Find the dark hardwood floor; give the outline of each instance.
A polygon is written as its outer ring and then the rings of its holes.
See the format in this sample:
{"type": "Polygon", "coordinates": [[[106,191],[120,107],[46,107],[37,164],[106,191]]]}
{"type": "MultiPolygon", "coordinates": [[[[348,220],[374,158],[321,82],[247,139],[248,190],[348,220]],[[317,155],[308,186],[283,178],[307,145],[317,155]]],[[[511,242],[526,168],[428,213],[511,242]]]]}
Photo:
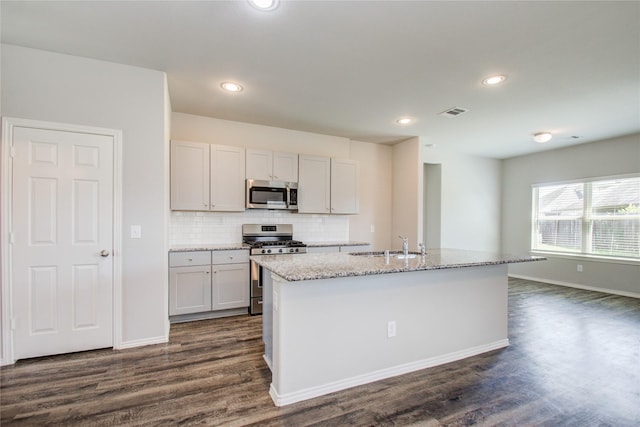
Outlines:
{"type": "Polygon", "coordinates": [[[332,426],[454,426],[477,425],[549,426],[640,426],[640,300],[510,278],[509,332],[511,345],[507,348],[448,364],[381,381],[280,408],[274,406],[268,394],[270,373],[262,358],[261,317],[238,317],[172,325],[170,343],[120,351],[104,350],[24,360],[0,370],[0,425],[56,425],[61,426],[146,425],[305,426],[309,425],[332,426]]]}

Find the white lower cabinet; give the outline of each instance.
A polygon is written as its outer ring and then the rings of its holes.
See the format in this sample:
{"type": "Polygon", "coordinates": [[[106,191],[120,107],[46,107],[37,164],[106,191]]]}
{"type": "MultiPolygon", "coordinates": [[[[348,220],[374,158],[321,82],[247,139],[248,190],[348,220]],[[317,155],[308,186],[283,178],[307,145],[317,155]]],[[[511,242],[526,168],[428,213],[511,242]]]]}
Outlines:
{"type": "Polygon", "coordinates": [[[249,279],[250,275],[249,268],[249,263],[223,264],[213,265],[212,286],[212,310],[221,310],[235,308],[248,307],[250,302],[249,289],[249,279]]]}
{"type": "Polygon", "coordinates": [[[177,315],[194,313],[208,311],[212,310],[211,265],[206,266],[174,267],[169,269],[170,273],[170,295],[169,299],[170,303],[169,312],[170,315],[177,315]]]}
{"type": "Polygon", "coordinates": [[[202,319],[209,313],[214,317],[216,311],[248,308],[250,303],[249,288],[250,279],[249,266],[249,250],[225,250],[216,251],[173,252],[169,254],[169,316],[203,314],[202,319]]]}

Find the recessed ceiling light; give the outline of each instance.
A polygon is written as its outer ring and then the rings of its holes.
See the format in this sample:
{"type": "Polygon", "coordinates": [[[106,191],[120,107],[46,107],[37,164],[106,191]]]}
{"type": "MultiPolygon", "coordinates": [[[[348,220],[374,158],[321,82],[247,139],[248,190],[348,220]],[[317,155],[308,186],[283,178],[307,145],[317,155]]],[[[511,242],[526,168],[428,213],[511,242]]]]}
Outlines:
{"type": "Polygon", "coordinates": [[[240,84],[232,82],[224,82],[221,84],[221,88],[227,91],[232,92],[240,92],[244,89],[243,88],[240,84]]]}
{"type": "Polygon", "coordinates": [[[249,0],[249,2],[253,7],[262,11],[269,11],[273,10],[277,8],[279,4],[279,0],[249,0]]]}
{"type": "Polygon", "coordinates": [[[552,139],[552,134],[549,132],[540,132],[533,134],[533,140],[538,143],[545,143],[552,139]]]}
{"type": "Polygon", "coordinates": [[[490,76],[484,79],[483,80],[482,82],[484,85],[491,86],[499,84],[505,81],[507,77],[503,75],[496,75],[494,76],[490,76]]]}
{"type": "Polygon", "coordinates": [[[396,120],[396,124],[397,123],[401,125],[407,125],[412,124],[414,120],[411,118],[407,117],[403,117],[396,120]]]}

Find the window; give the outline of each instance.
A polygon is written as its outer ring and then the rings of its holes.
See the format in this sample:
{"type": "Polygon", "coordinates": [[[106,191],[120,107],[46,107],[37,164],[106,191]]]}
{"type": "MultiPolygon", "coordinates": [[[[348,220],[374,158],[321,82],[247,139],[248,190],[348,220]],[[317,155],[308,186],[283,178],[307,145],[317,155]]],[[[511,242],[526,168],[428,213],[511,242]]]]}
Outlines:
{"type": "Polygon", "coordinates": [[[533,209],[532,250],[566,254],[621,258],[640,259],[640,176],[635,177],[611,178],[549,185],[543,184],[533,186],[533,209]]]}

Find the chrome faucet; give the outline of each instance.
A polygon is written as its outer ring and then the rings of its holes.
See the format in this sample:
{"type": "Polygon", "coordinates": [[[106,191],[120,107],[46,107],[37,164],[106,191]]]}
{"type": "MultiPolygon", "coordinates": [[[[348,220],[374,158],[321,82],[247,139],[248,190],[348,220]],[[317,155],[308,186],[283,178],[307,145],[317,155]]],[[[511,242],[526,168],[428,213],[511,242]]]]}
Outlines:
{"type": "Polygon", "coordinates": [[[403,253],[405,260],[408,258],[408,249],[409,247],[408,238],[402,236],[398,236],[399,238],[403,240],[402,247],[403,253]]]}
{"type": "Polygon", "coordinates": [[[426,248],[424,244],[423,243],[419,243],[418,245],[422,256],[424,257],[426,254],[426,248]]]}

